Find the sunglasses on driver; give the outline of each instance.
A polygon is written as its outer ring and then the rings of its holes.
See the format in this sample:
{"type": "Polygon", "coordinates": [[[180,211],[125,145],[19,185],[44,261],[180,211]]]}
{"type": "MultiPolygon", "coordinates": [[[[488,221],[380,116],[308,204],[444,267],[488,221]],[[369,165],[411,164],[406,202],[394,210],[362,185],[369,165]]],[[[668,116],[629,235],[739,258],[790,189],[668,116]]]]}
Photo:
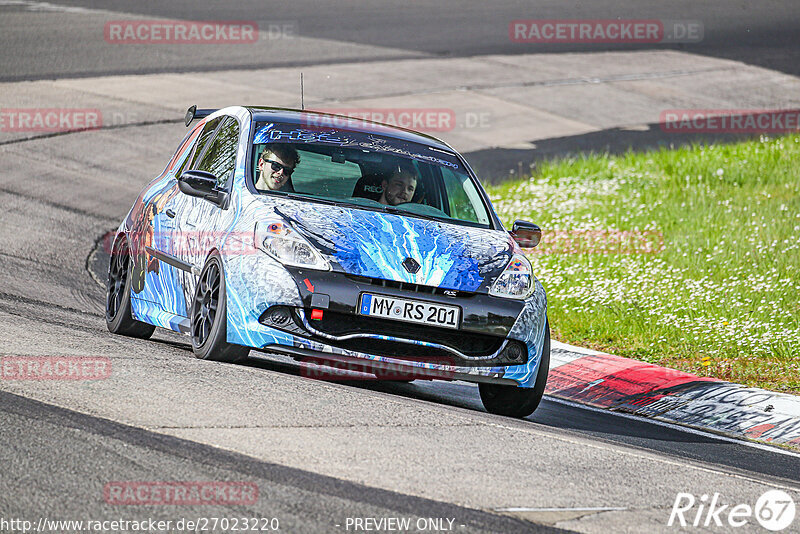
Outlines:
{"type": "Polygon", "coordinates": [[[294,168],[292,167],[286,166],[276,161],[268,159],[264,159],[262,156],[263,161],[271,164],[271,168],[273,172],[278,172],[282,170],[287,177],[292,175],[294,168]]]}

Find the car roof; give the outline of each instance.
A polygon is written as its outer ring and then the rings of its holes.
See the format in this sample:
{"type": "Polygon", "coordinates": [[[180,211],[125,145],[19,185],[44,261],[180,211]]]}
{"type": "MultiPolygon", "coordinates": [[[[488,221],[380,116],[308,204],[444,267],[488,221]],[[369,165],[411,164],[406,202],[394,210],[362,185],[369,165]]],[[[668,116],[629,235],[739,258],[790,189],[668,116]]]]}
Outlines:
{"type": "MultiPolygon", "coordinates": [[[[455,150],[443,141],[432,136],[411,130],[363,119],[309,110],[302,110],[261,106],[247,106],[256,121],[271,121],[294,124],[308,124],[310,115],[322,118],[326,117],[342,119],[342,129],[357,132],[378,134],[385,137],[422,144],[455,153],[455,150]]],[[[327,124],[321,120],[321,126],[327,124]]]]}

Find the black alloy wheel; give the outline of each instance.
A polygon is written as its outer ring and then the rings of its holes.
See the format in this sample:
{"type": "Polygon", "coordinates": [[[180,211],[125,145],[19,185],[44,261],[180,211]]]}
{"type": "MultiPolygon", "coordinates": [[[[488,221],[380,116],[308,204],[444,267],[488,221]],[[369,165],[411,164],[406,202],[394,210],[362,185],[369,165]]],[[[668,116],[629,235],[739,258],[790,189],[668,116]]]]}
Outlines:
{"type": "Polygon", "coordinates": [[[197,358],[208,360],[231,362],[243,360],[249,353],[249,347],[227,343],[227,297],[222,259],[217,251],[211,254],[204,267],[197,283],[190,313],[190,329],[193,352],[197,358]]]}
{"type": "Polygon", "coordinates": [[[216,317],[219,302],[220,286],[220,272],[218,267],[215,262],[211,262],[208,266],[199,280],[192,310],[192,328],[191,332],[194,345],[201,346],[207,341],[216,317]]]}
{"type": "Polygon", "coordinates": [[[131,310],[131,295],[130,256],[127,240],[124,235],[119,235],[116,240],[112,249],[108,273],[106,303],[106,311],[105,315],[107,327],[112,333],[145,339],[149,338],[155,330],[155,326],[134,319],[131,310]]]}

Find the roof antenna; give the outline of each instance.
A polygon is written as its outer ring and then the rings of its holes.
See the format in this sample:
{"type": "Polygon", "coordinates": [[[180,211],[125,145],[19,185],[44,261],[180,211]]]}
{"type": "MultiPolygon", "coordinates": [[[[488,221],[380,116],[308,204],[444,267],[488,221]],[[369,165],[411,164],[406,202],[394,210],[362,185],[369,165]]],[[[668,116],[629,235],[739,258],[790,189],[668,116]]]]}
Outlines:
{"type": "Polygon", "coordinates": [[[301,71],[300,81],[301,83],[301,110],[304,110],[304,96],[303,77],[303,72],[301,71]]]}

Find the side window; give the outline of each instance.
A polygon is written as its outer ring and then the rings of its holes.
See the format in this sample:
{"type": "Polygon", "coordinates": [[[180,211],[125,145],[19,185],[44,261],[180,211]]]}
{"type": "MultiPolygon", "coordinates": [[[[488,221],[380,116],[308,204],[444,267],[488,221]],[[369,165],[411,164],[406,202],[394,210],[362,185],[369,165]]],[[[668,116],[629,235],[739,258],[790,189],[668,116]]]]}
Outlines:
{"type": "Polygon", "coordinates": [[[239,136],[238,122],[232,117],[226,117],[213,140],[211,145],[201,156],[199,163],[194,165],[193,169],[209,172],[217,176],[217,187],[223,189],[233,175],[235,168],[239,136]]]}
{"type": "Polygon", "coordinates": [[[186,160],[179,171],[178,176],[186,169],[197,169],[196,166],[199,158],[203,153],[204,148],[205,148],[220,122],[222,118],[220,117],[206,123],[198,137],[197,141],[191,154],[186,160]]]}
{"type": "Polygon", "coordinates": [[[446,168],[442,168],[441,173],[444,181],[447,194],[450,211],[450,216],[458,219],[485,224],[490,223],[485,215],[478,217],[473,206],[473,203],[481,204],[480,195],[472,182],[464,175],[458,175],[446,168]]]}
{"type": "MultiPolygon", "coordinates": [[[[189,159],[188,156],[181,159],[187,151],[191,151],[198,132],[195,130],[191,130],[185,137],[181,143],[167,166],[167,170],[170,171],[174,169],[176,165],[180,162],[180,167],[184,166],[186,161],[189,159]]],[[[182,172],[182,168],[178,170],[182,172]]]]}

